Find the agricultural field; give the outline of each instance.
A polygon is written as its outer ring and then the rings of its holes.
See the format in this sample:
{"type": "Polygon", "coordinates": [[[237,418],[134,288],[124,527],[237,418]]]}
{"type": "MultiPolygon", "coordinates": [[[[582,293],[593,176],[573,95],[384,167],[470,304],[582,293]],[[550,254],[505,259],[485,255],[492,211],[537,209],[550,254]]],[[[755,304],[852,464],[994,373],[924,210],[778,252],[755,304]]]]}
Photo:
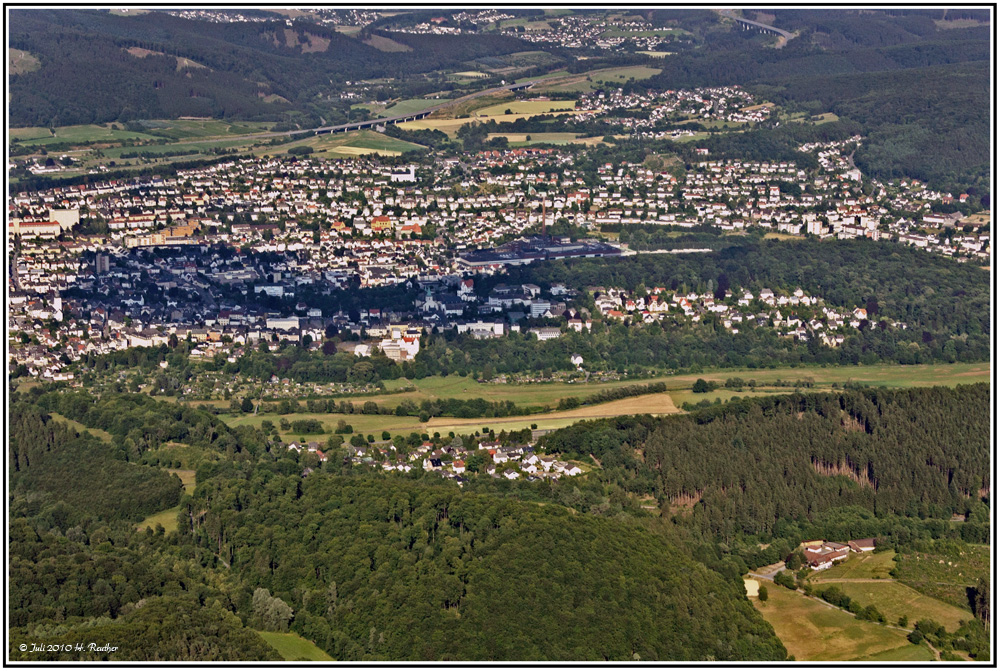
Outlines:
{"type": "Polygon", "coordinates": [[[756,597],[750,601],[771,625],[789,653],[798,661],[822,660],[829,661],[872,659],[910,661],[932,661],[935,657],[928,647],[910,644],[906,638],[906,632],[870,622],[859,620],[852,615],[822,602],[784,588],[769,584],[769,599],[763,604],[756,597]]]}
{"type": "Polygon", "coordinates": [[[923,594],[964,610],[971,616],[971,612],[966,589],[975,585],[980,577],[989,578],[991,574],[990,561],[990,547],[985,545],[963,545],[947,549],[942,548],[932,552],[905,552],[897,555],[896,566],[896,580],[923,594]]]}
{"type": "MultiPolygon", "coordinates": [[[[538,113],[514,114],[501,114],[496,115],[480,116],[465,118],[439,119],[428,118],[397,124],[401,129],[410,130],[417,130],[426,129],[439,130],[446,133],[450,136],[454,137],[460,127],[469,123],[493,121],[502,122],[509,122],[521,119],[527,119],[538,115],[538,113]]],[[[554,115],[570,114],[574,112],[567,111],[565,112],[548,112],[554,115]]]]}
{"type": "Polygon", "coordinates": [[[265,419],[278,426],[282,417],[290,422],[295,420],[314,419],[320,421],[324,427],[326,434],[302,434],[292,431],[280,432],[284,440],[303,438],[321,438],[333,433],[340,419],[352,426],[354,433],[375,434],[388,430],[391,434],[426,433],[438,432],[444,435],[453,430],[456,434],[470,434],[487,427],[496,431],[505,430],[518,430],[535,426],[540,429],[550,429],[561,428],[582,420],[638,413],[671,414],[679,412],[668,394],[651,394],[642,396],[616,400],[608,403],[543,414],[492,418],[434,417],[422,424],[417,417],[392,415],[323,413],[298,413],[289,415],[265,414],[236,416],[219,415],[230,426],[252,425],[259,426],[265,419]]]}
{"type": "Polygon", "coordinates": [[[23,128],[13,128],[9,130],[9,136],[12,141],[27,147],[41,147],[52,144],[61,143],[82,143],[109,142],[128,140],[157,140],[156,136],[146,133],[112,129],[109,125],[86,124],[86,125],[65,126],[54,128],[55,134],[51,134],[48,129],[35,127],[23,128]]]}
{"type": "Polygon", "coordinates": [[[510,146],[515,147],[543,144],[563,145],[572,144],[582,144],[590,146],[600,144],[603,140],[599,137],[581,137],[578,133],[560,132],[550,133],[492,133],[488,135],[488,139],[493,139],[497,137],[503,137],[507,139],[510,146]]]}
{"type": "Polygon", "coordinates": [[[284,633],[257,631],[261,638],[281,655],[285,661],[335,661],[329,655],[313,643],[292,632],[284,633]]]}
{"type": "Polygon", "coordinates": [[[520,100],[495,105],[477,110],[475,114],[483,116],[506,115],[508,110],[513,114],[533,114],[538,115],[558,111],[575,110],[576,101],[556,100],[552,101],[530,100],[520,100]]]}
{"type": "Polygon", "coordinates": [[[312,156],[339,158],[369,154],[377,154],[385,156],[397,156],[408,151],[425,150],[423,146],[387,136],[372,130],[363,130],[346,133],[335,133],[313,136],[278,146],[265,146],[257,148],[254,153],[258,155],[285,153],[291,148],[297,146],[308,146],[314,149],[312,156]]]}
{"type": "Polygon", "coordinates": [[[624,67],[595,70],[583,73],[569,75],[563,78],[555,78],[551,81],[535,87],[539,92],[551,91],[556,92],[591,92],[601,84],[620,84],[632,78],[636,80],[644,80],[660,73],[662,69],[645,66],[630,66],[624,67]]]}

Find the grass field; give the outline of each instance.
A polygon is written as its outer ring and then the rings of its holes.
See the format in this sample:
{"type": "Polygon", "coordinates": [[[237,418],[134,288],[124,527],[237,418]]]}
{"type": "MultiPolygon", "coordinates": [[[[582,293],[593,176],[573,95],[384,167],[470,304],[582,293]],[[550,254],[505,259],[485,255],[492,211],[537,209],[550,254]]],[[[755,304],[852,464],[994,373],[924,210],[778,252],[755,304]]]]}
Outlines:
{"type": "Polygon", "coordinates": [[[408,151],[425,149],[424,146],[393,138],[368,129],[346,133],[333,133],[310,137],[276,147],[263,146],[258,148],[253,152],[258,155],[285,153],[293,146],[308,146],[314,149],[312,156],[339,158],[369,154],[377,154],[385,156],[397,156],[408,151]]]}
{"type": "Polygon", "coordinates": [[[650,56],[654,58],[662,58],[671,55],[675,52],[656,51],[639,51],[638,53],[650,56]]]}
{"type": "Polygon", "coordinates": [[[370,106],[366,105],[376,116],[385,117],[407,114],[418,112],[446,102],[448,100],[436,99],[414,98],[401,100],[384,108],[377,105],[370,106]]]}
{"type": "Polygon", "coordinates": [[[544,114],[555,111],[575,110],[576,101],[566,101],[560,100],[550,101],[520,100],[505,103],[501,103],[477,110],[476,114],[484,116],[505,115],[508,109],[513,114],[544,114]]]}
{"type": "MultiPolygon", "coordinates": [[[[155,528],[158,523],[164,527],[165,532],[177,531],[178,525],[177,516],[180,510],[179,505],[149,516],[139,523],[137,529],[142,530],[148,528],[155,528]]],[[[194,491],[195,485],[195,471],[191,470],[171,469],[166,469],[171,473],[177,474],[183,483],[184,494],[190,495],[194,491]]]]}
{"type": "Polygon", "coordinates": [[[932,619],[944,626],[949,631],[956,631],[963,620],[973,619],[973,614],[933,598],[923,595],[904,584],[892,581],[883,582],[850,582],[830,583],[837,585],[844,593],[863,606],[874,605],[886,618],[889,623],[896,623],[901,616],[907,616],[911,623],[926,618],[932,619]]]}
{"type": "Polygon", "coordinates": [[[311,642],[294,633],[284,633],[257,631],[261,638],[281,655],[285,661],[335,661],[328,654],[311,642]]]}
{"type": "Polygon", "coordinates": [[[10,138],[18,143],[28,147],[41,146],[58,143],[78,143],[118,141],[128,139],[137,139],[152,140],[157,138],[153,135],[145,133],[111,129],[110,126],[88,124],[86,125],[65,126],[55,128],[55,135],[50,134],[47,129],[34,127],[28,128],[16,128],[8,130],[10,138]]]}
{"type": "MultiPolygon", "coordinates": [[[[378,415],[323,413],[301,413],[285,416],[288,420],[316,419],[323,424],[328,434],[302,434],[291,431],[280,432],[283,440],[290,440],[302,438],[324,440],[336,427],[340,419],[353,426],[354,433],[379,435],[384,430],[392,434],[429,433],[440,432],[443,436],[450,432],[470,434],[487,427],[496,431],[505,430],[520,430],[535,425],[540,429],[562,428],[581,420],[638,413],[671,414],[679,412],[668,394],[651,394],[643,396],[622,399],[603,404],[537,415],[526,415],[501,418],[469,418],[435,417],[422,424],[417,417],[398,417],[394,415],[378,415]]],[[[259,427],[264,420],[269,420],[277,427],[284,416],[266,413],[257,415],[219,416],[231,426],[251,425],[259,427]]]]}
{"type": "Polygon", "coordinates": [[[184,493],[189,495],[193,492],[196,485],[196,475],[194,470],[174,469],[166,469],[171,473],[176,474],[181,480],[184,489],[184,493]]]}
{"type": "Polygon", "coordinates": [[[869,659],[876,655],[881,660],[930,661],[935,658],[929,649],[911,644],[907,641],[905,632],[858,619],[849,614],[782,587],[769,585],[769,600],[762,605],[757,598],[750,600],[772,626],[789,653],[795,656],[796,661],[831,661],[869,659]]]}
{"type": "Polygon", "coordinates": [[[644,80],[660,73],[662,69],[646,66],[630,66],[624,67],[594,70],[587,72],[552,78],[552,81],[541,84],[536,87],[538,91],[581,92],[588,92],[594,90],[599,84],[619,84],[627,81],[632,78],[636,80],[644,80]]]}
{"type": "Polygon", "coordinates": [[[553,132],[551,133],[510,133],[506,134],[490,133],[487,138],[505,137],[508,141],[509,145],[514,147],[541,144],[566,145],[571,144],[582,144],[590,146],[602,143],[602,137],[580,137],[579,134],[566,132],[553,132]]]}
{"type": "Polygon", "coordinates": [[[159,524],[163,526],[165,532],[169,533],[178,529],[178,522],[177,517],[180,510],[179,505],[149,516],[137,525],[138,530],[143,530],[147,528],[155,529],[156,525],[159,524]]]}
{"type": "Polygon", "coordinates": [[[847,559],[828,569],[816,572],[809,578],[814,581],[822,581],[846,579],[886,579],[890,578],[889,572],[895,567],[894,557],[896,552],[886,552],[857,554],[853,552],[847,559]]]}
{"type": "Polygon", "coordinates": [[[112,442],[112,435],[104,430],[88,427],[77,421],[65,417],[57,413],[49,413],[53,418],[67,424],[76,430],[81,433],[88,431],[97,438],[107,442],[112,442]]]}

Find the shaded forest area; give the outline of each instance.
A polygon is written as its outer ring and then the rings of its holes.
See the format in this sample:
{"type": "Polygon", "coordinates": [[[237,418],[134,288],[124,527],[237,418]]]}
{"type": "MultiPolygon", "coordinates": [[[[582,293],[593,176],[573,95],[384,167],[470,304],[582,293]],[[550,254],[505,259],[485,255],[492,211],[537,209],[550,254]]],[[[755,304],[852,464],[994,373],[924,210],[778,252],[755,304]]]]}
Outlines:
{"type": "Polygon", "coordinates": [[[318,125],[321,112],[328,123],[345,122],[348,103],[326,98],[348,81],[380,77],[402,78],[454,65],[471,58],[502,55],[529,48],[520,40],[500,36],[464,38],[429,35],[414,36],[418,51],[388,54],[328,27],[300,22],[288,29],[284,21],[220,23],[187,20],[156,11],[126,18],[99,11],[21,9],[11,12],[9,46],[27,51],[41,60],[40,69],[11,78],[10,123],[15,126],[52,126],[188,116],[205,116],[230,119],[287,121],[293,118],[318,125]],[[291,102],[264,102],[272,93],[291,102]],[[180,67],[178,57],[202,66],[180,67]],[[143,58],[127,52],[130,47],[142,50],[143,58]],[[327,45],[324,51],[313,51],[312,43],[327,45]],[[340,109],[345,118],[337,118],[333,108],[340,109]]]}
{"type": "MultiPolygon", "coordinates": [[[[637,494],[655,496],[667,514],[702,537],[730,542],[741,536],[785,535],[789,525],[805,523],[817,514],[848,506],[869,512],[871,520],[889,516],[938,519],[944,527],[954,513],[965,514],[991,492],[989,473],[989,384],[973,384],[950,388],[850,390],[838,393],[745,399],[684,416],[620,418],[581,423],[544,437],[545,446],[569,457],[591,454],[602,463],[606,478],[637,494]]],[[[967,542],[988,543],[989,525],[978,520],[961,528],[967,542]]],[[[892,535],[890,528],[882,528],[854,535],[892,535]]]]}

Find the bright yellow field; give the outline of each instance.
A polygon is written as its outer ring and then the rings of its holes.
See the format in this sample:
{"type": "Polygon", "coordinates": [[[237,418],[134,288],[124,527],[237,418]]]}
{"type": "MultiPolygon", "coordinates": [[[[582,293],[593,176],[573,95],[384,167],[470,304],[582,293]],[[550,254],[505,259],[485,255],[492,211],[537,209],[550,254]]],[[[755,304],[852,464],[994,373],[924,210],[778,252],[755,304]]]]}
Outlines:
{"type": "MultiPolygon", "coordinates": [[[[515,114],[502,114],[496,115],[471,117],[459,119],[424,119],[397,124],[399,128],[406,130],[439,130],[453,136],[461,126],[471,123],[492,121],[501,122],[511,122],[520,119],[527,119],[538,115],[537,113],[515,114]]],[[[559,115],[574,113],[568,110],[567,112],[551,112],[548,114],[559,115]]]]}
{"type": "Polygon", "coordinates": [[[477,110],[476,114],[485,116],[498,115],[505,115],[508,108],[514,114],[545,114],[554,111],[563,111],[575,109],[576,101],[557,100],[547,101],[524,100],[501,103],[477,110]]]}

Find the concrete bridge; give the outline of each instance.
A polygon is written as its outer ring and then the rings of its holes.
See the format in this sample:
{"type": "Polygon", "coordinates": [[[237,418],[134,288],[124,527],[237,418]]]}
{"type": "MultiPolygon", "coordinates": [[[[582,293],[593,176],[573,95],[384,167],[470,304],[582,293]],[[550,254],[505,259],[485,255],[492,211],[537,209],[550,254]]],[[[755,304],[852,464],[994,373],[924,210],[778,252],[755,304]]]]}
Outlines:
{"type": "Polygon", "coordinates": [[[755,30],[762,33],[775,35],[781,38],[776,48],[781,48],[788,40],[793,39],[795,35],[776,27],[747,19],[737,16],[733,10],[729,9],[718,10],[722,16],[735,20],[745,30],[755,30]]]}
{"type": "MultiPolygon", "coordinates": [[[[448,100],[440,104],[418,112],[394,116],[313,129],[317,135],[338,132],[345,132],[376,127],[380,125],[402,123],[422,119],[437,111],[458,103],[493,93],[504,91],[518,91],[527,89],[537,82],[530,81],[521,83],[511,84],[482,91],[456,99],[448,100]]],[[[309,131],[294,131],[295,134],[309,131]]]]}

